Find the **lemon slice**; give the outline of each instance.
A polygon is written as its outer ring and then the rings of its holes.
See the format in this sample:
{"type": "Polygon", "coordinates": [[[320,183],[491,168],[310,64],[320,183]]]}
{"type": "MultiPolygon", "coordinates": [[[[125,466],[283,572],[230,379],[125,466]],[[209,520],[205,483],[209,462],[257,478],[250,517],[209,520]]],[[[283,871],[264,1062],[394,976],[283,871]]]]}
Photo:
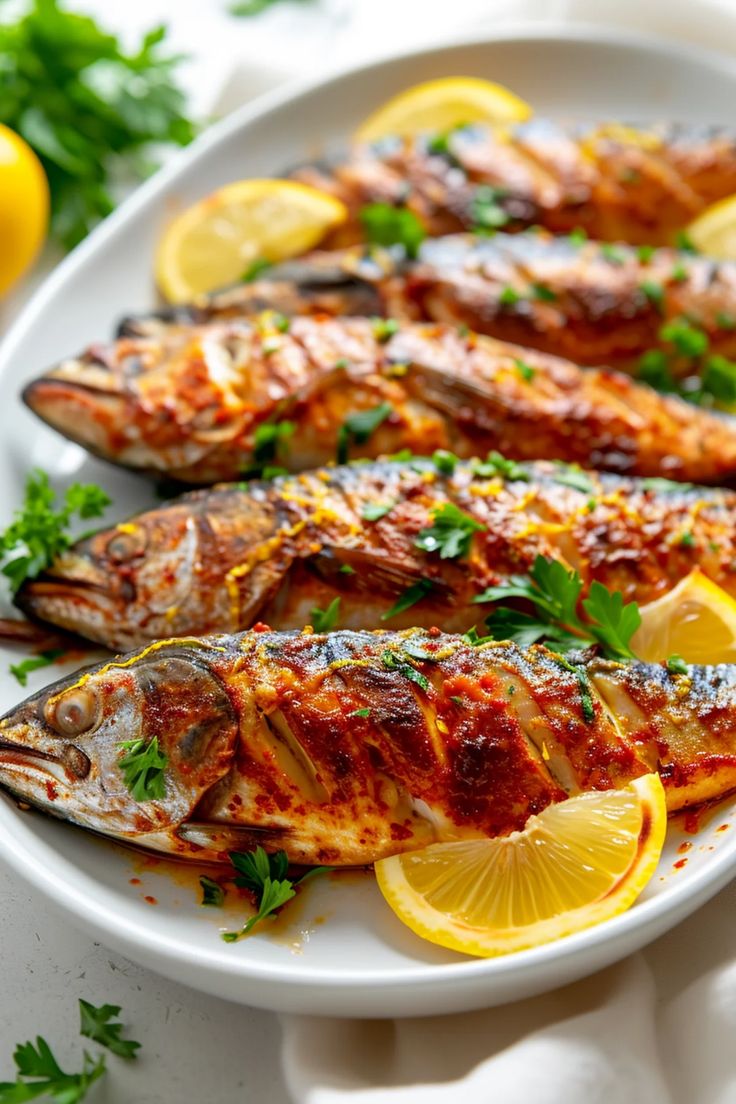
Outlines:
{"type": "Polygon", "coordinates": [[[641,776],[623,789],[580,794],[531,817],[522,831],[497,839],[478,839],[433,844],[423,850],[396,855],[375,863],[379,889],[398,918],[423,939],[467,954],[490,957],[537,946],[595,925],[628,909],[650,879],[658,863],[664,841],[667,819],[663,786],[657,774],[641,776]]]}
{"type": "Polygon", "coordinates": [[[687,228],[687,236],[697,250],[714,258],[724,260],[736,260],[736,195],[722,199],[705,209],[687,228]]]}
{"type": "Polygon", "coordinates": [[[228,184],[187,209],[170,224],[159,243],[155,265],[157,283],[169,302],[183,302],[241,279],[255,261],[277,262],[296,256],[316,246],[329,230],[345,221],[349,213],[342,202],[314,188],[297,182],[272,179],[254,179],[228,184]]]}
{"type": "Polygon", "coordinates": [[[507,123],[520,122],[530,117],[532,110],[528,104],[503,86],[486,80],[464,77],[449,77],[415,85],[389,100],[365,120],[354,135],[358,142],[371,143],[388,136],[410,136],[425,132],[443,132],[464,123],[507,123]]]}
{"type": "Polygon", "coordinates": [[[660,598],[640,609],[642,623],[631,640],[631,646],[636,655],[647,662],[659,662],[676,653],[687,662],[704,664],[736,662],[736,600],[696,568],[676,586],[660,598]]]}

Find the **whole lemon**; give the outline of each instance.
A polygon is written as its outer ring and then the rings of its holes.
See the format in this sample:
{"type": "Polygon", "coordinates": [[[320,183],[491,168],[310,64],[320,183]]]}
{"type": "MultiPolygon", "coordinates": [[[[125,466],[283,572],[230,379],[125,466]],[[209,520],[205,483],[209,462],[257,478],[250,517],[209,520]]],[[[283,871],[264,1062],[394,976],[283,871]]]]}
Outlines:
{"type": "Polygon", "coordinates": [[[0,123],[0,296],[9,289],[31,265],[45,239],[49,216],[49,191],[47,179],[40,161],[26,142],[15,132],[0,123]]]}

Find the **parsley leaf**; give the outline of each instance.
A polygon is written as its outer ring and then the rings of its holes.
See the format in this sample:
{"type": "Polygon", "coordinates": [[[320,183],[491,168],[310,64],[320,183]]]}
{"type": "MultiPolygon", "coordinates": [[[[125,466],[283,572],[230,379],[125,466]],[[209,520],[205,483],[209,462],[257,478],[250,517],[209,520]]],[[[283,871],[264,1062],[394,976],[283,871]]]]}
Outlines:
{"type": "Polygon", "coordinates": [[[363,444],[367,442],[373,433],[392,413],[393,409],[390,403],[384,402],[375,407],[349,415],[339,430],[337,446],[337,463],[347,463],[351,443],[363,444]]]}
{"type": "Polygon", "coordinates": [[[442,559],[451,559],[465,556],[469,553],[474,532],[484,531],[485,527],[449,501],[431,511],[432,526],[421,530],[414,542],[416,546],[426,552],[439,554],[442,559]]]}
{"type": "Polygon", "coordinates": [[[381,246],[402,245],[408,258],[415,258],[422,242],[426,236],[426,230],[417,215],[407,208],[380,202],[366,205],[361,208],[359,216],[367,241],[381,246]]]}
{"type": "Polygon", "coordinates": [[[403,655],[392,652],[388,650],[384,650],[381,656],[382,664],[389,670],[395,670],[402,674],[404,677],[420,686],[420,688],[426,692],[429,688],[429,682],[427,678],[410,663],[408,655],[403,655]]]}
{"type": "Polygon", "coordinates": [[[75,514],[82,520],[100,516],[111,501],[107,494],[94,484],[74,484],[66,491],[62,505],[57,507],[56,496],[50,485],[48,474],[38,468],[27,475],[24,503],[15,513],[10,525],[0,536],[0,561],[2,573],[9,579],[14,593],[26,579],[35,577],[52,563],[55,558],[71,546],[72,539],[67,530],[75,514]]]}
{"type": "Polygon", "coordinates": [[[392,608],[381,616],[381,621],[385,621],[410,608],[428,595],[433,590],[433,583],[431,579],[423,578],[408,588],[401,594],[392,608]]]}
{"type": "Polygon", "coordinates": [[[368,503],[364,505],[361,514],[362,518],[369,521],[374,521],[379,520],[388,514],[396,504],[395,499],[387,503],[368,503]]]}
{"type": "Polygon", "coordinates": [[[119,746],[128,752],[118,760],[118,766],[123,773],[125,785],[135,800],[139,802],[164,798],[166,793],[165,772],[168,765],[168,757],[159,750],[158,737],[155,736],[147,744],[143,739],[121,742],[119,746]]]}
{"type": "Polygon", "coordinates": [[[432,456],[432,461],[437,469],[443,474],[450,475],[453,473],[460,459],[452,452],[442,449],[437,449],[432,456]]]}
{"type": "Polygon", "coordinates": [[[620,247],[610,243],[601,243],[599,247],[600,255],[609,263],[617,266],[624,264],[627,258],[626,251],[620,247]]]}
{"type": "Polygon", "coordinates": [[[283,458],[288,448],[288,441],[293,436],[295,429],[295,424],[287,420],[277,422],[260,424],[256,429],[253,440],[253,453],[255,462],[261,465],[270,463],[279,458],[283,458]]]}
{"type": "Polygon", "coordinates": [[[74,1074],[66,1073],[61,1069],[45,1039],[38,1035],[35,1045],[30,1041],[18,1045],[13,1056],[17,1071],[16,1082],[0,1082],[0,1104],[19,1104],[46,1095],[61,1104],[77,1104],[84,1099],[91,1085],[107,1071],[104,1055],[95,1062],[85,1050],[82,1071],[74,1074]]]}
{"type": "Polygon", "coordinates": [[[581,604],[588,619],[583,620],[578,613],[578,603],[582,589],[582,581],[578,573],[558,561],[538,555],[527,576],[511,576],[505,581],[489,588],[473,600],[478,603],[497,602],[509,599],[524,599],[535,607],[535,615],[523,614],[503,606],[494,610],[485,622],[496,639],[512,639],[525,646],[543,639],[550,647],[565,651],[593,643],[601,645],[607,654],[619,658],[633,658],[630,640],[642,621],[636,603],[624,603],[620,594],[611,592],[596,580],[591,585],[588,596],[581,604]]]}
{"type": "Polygon", "coordinates": [[[563,462],[556,462],[553,478],[556,483],[571,487],[587,495],[595,494],[596,489],[588,473],[575,464],[566,464],[563,462]]]}
{"type": "Polygon", "coordinates": [[[328,632],[334,628],[338,619],[341,600],[340,596],[336,596],[323,611],[320,607],[313,607],[310,612],[310,617],[312,626],[317,633],[328,632]]]}
{"type": "Polygon", "coordinates": [[[313,867],[300,877],[292,880],[286,877],[288,870],[288,857],[284,850],[269,854],[257,846],[253,852],[230,852],[229,857],[237,872],[234,882],[236,886],[247,888],[255,895],[259,910],[240,930],[223,933],[222,937],[225,942],[234,942],[251,932],[256,925],[274,913],[296,895],[295,887],[304,883],[308,879],[333,868],[322,866],[313,867]]]}
{"type": "Polygon", "coordinates": [[[238,0],[229,7],[229,14],[238,17],[252,17],[259,14],[280,1],[278,0],[238,0]]]}
{"type": "Polygon", "coordinates": [[[17,664],[10,664],[9,671],[16,679],[21,686],[27,686],[28,674],[35,670],[43,668],[52,664],[59,658],[65,654],[63,649],[54,649],[45,651],[36,656],[30,657],[17,664]]]}
{"type": "Polygon", "coordinates": [[[639,289],[650,303],[659,311],[663,310],[664,296],[664,289],[661,283],[649,279],[640,282],[639,289]]]}
{"type": "Polygon", "coordinates": [[[709,346],[709,338],[704,331],[696,327],[686,318],[676,318],[666,323],[660,328],[658,336],[661,340],[672,344],[677,352],[683,356],[693,357],[701,355],[706,352],[709,346]]]}
{"type": "Polygon", "coordinates": [[[247,283],[256,281],[261,275],[272,267],[272,263],[263,258],[256,258],[247,268],[241,277],[242,282],[247,283]]]}
{"type": "Polygon", "coordinates": [[[531,382],[535,375],[536,369],[523,360],[515,357],[514,363],[521,378],[526,382],[531,382]]]}
{"type": "Polygon", "coordinates": [[[357,717],[366,718],[370,716],[372,712],[371,707],[364,707],[353,710],[348,716],[353,717],[357,717]]]}
{"type": "Polygon", "coordinates": [[[218,882],[206,875],[201,875],[199,880],[202,891],[202,898],[201,905],[209,907],[222,907],[225,899],[225,893],[223,887],[218,882]]]}
{"type": "Polygon", "coordinates": [[[513,460],[506,459],[503,455],[496,451],[490,451],[487,456],[485,461],[475,461],[472,466],[473,474],[483,477],[501,476],[504,480],[530,482],[530,474],[523,465],[513,460]]]}
{"type": "Polygon", "coordinates": [[[163,25],[146,34],[137,50],[127,54],[116,36],[101,28],[91,17],[63,10],[57,0],[31,0],[26,12],[16,22],[0,24],[0,121],[21,134],[40,158],[50,184],[53,233],[67,249],[77,244],[115,205],[113,182],[125,174],[143,178],[154,168],[148,153],[159,144],[185,145],[194,137],[195,129],[184,113],[185,97],[174,81],[174,73],[183,57],[160,53],[166,30],[163,25]]]}
{"type": "Polygon", "coordinates": [[[506,189],[483,184],[477,187],[471,203],[470,215],[471,219],[471,229],[474,233],[487,234],[505,226],[511,221],[511,217],[499,202],[506,197],[507,193],[506,189]]]}
{"type": "Polygon", "coordinates": [[[83,999],[79,999],[80,1023],[80,1034],[104,1046],[116,1055],[128,1059],[137,1058],[136,1051],[141,1048],[141,1043],[131,1040],[120,1039],[123,1026],[120,1022],[110,1022],[115,1018],[119,1016],[121,1011],[120,1006],[107,1004],[97,1007],[83,999]]]}
{"type": "Polygon", "coordinates": [[[687,664],[681,656],[673,653],[667,660],[666,663],[667,669],[670,673],[677,674],[687,675],[689,670],[687,664]]]}

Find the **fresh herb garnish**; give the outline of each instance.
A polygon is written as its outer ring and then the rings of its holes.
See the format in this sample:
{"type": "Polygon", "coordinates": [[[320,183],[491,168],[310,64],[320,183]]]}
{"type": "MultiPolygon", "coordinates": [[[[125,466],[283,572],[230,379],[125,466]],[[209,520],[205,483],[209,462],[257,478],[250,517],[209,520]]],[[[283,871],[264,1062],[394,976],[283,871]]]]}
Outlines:
{"type": "Polygon", "coordinates": [[[426,552],[439,554],[442,559],[450,559],[466,556],[470,550],[473,533],[483,531],[486,527],[448,501],[431,511],[432,526],[421,530],[414,542],[416,546],[426,552]]]}
{"type": "Polygon", "coordinates": [[[30,657],[17,664],[10,664],[9,671],[16,679],[21,686],[25,687],[27,684],[28,676],[31,672],[48,666],[52,664],[59,658],[65,654],[63,649],[54,649],[45,651],[36,656],[30,657]]]}
{"type": "Polygon", "coordinates": [[[478,234],[485,234],[492,233],[505,226],[511,221],[511,217],[500,203],[508,193],[505,189],[486,185],[479,185],[476,190],[471,203],[470,213],[471,221],[471,230],[478,234]]]}
{"type": "Polygon", "coordinates": [[[371,707],[362,707],[352,711],[347,715],[350,717],[355,717],[366,718],[370,716],[372,712],[371,707]]]}
{"type": "Polygon", "coordinates": [[[381,621],[385,621],[410,608],[428,595],[433,588],[433,584],[432,580],[424,578],[409,587],[401,594],[392,608],[381,616],[381,621]]]}
{"type": "Polygon", "coordinates": [[[499,476],[508,481],[521,481],[526,482],[530,481],[530,474],[523,465],[513,460],[508,459],[496,451],[490,451],[484,461],[475,461],[472,466],[473,474],[483,477],[490,477],[499,476]]]}
{"type": "Polygon", "coordinates": [[[168,757],[159,749],[158,737],[154,736],[148,743],[142,739],[121,742],[119,746],[128,752],[118,760],[118,766],[123,773],[125,786],[136,801],[141,802],[152,800],[163,799],[166,793],[165,772],[168,765],[168,757]]]}
{"type": "Polygon", "coordinates": [[[348,463],[350,443],[362,444],[366,443],[374,432],[392,413],[393,409],[390,403],[384,402],[375,407],[349,415],[339,430],[337,445],[337,463],[348,463]]]}
{"type": "Polygon", "coordinates": [[[443,449],[435,450],[432,456],[432,461],[437,469],[443,474],[450,475],[453,473],[460,459],[453,453],[443,449]]]}
{"type": "Polygon", "coordinates": [[[587,672],[584,667],[569,662],[561,656],[556,656],[555,660],[560,666],[574,674],[578,682],[581,700],[581,709],[584,721],[589,724],[593,722],[595,718],[595,711],[593,701],[592,691],[588,677],[587,672]]]}
{"type": "Polygon", "coordinates": [[[567,464],[557,461],[552,479],[557,483],[571,487],[587,495],[592,494],[597,490],[589,474],[575,464],[567,464]]]}
{"type": "Polygon", "coordinates": [[[362,518],[369,521],[374,521],[379,520],[388,514],[396,504],[395,499],[387,503],[367,503],[363,508],[361,514],[362,518]]]}
{"type": "Polygon", "coordinates": [[[608,654],[618,658],[633,658],[630,641],[642,621],[635,602],[625,604],[620,594],[611,592],[597,580],[592,583],[588,595],[581,603],[587,618],[580,617],[577,609],[583,583],[578,573],[557,561],[538,555],[527,576],[514,576],[476,596],[475,603],[496,602],[511,598],[525,599],[535,607],[535,615],[522,614],[504,607],[494,610],[485,623],[497,639],[508,638],[526,644],[543,639],[564,651],[590,643],[599,643],[608,654]]]}
{"type": "Polygon", "coordinates": [[[692,357],[700,356],[708,350],[709,342],[707,334],[702,330],[696,327],[687,318],[677,318],[666,323],[660,328],[658,336],[664,342],[672,344],[676,352],[683,356],[692,357]]]}
{"type": "Polygon", "coordinates": [[[532,284],[531,289],[533,298],[540,301],[551,302],[557,300],[557,293],[544,284],[536,282],[532,284]]]}
{"type": "Polygon", "coordinates": [[[522,294],[511,286],[509,285],[504,286],[499,294],[498,300],[500,305],[507,306],[513,306],[523,298],[522,294]]]}
{"type": "Polygon", "coordinates": [[[627,258],[626,251],[620,247],[610,243],[602,243],[599,248],[600,255],[608,262],[617,266],[624,264],[627,258]]]}
{"type": "Polygon", "coordinates": [[[687,267],[681,262],[679,262],[674,265],[669,279],[674,283],[682,283],[688,280],[689,273],[687,267]]]}
{"type": "Polygon", "coordinates": [[[124,1026],[115,1019],[121,1014],[121,1006],[107,1004],[97,1007],[83,999],[79,999],[80,1023],[80,1034],[100,1044],[118,1056],[127,1059],[137,1058],[136,1052],[142,1046],[139,1042],[120,1038],[124,1026]]]}
{"type": "Polygon", "coordinates": [[[576,227],[567,235],[569,243],[576,247],[579,247],[586,243],[588,239],[588,235],[586,231],[583,227],[576,227]]]}
{"type": "Polygon", "coordinates": [[[678,230],[675,236],[675,247],[682,252],[693,254],[697,254],[699,251],[692,241],[687,232],[683,230],[678,230]]]}
{"type": "Polygon", "coordinates": [[[695,546],[695,539],[693,533],[690,531],[683,531],[679,537],[678,542],[681,547],[691,548],[695,546]]]}
{"type": "Polygon", "coordinates": [[[408,661],[409,657],[386,650],[381,655],[382,664],[389,670],[396,670],[409,680],[420,686],[420,688],[426,692],[429,688],[429,680],[408,661]]]}
{"type": "Polygon", "coordinates": [[[247,888],[255,895],[259,911],[239,930],[223,933],[222,937],[225,942],[234,942],[251,932],[255,926],[274,913],[296,895],[296,887],[309,879],[332,868],[324,866],[313,867],[297,879],[288,879],[288,858],[284,850],[269,854],[257,846],[253,852],[230,852],[229,857],[237,872],[234,882],[236,886],[247,888]]]}
{"type": "Polygon", "coordinates": [[[391,318],[387,318],[375,317],[371,319],[373,335],[379,343],[385,343],[398,332],[399,328],[398,320],[391,318]]]}
{"type": "Polygon", "coordinates": [[[684,659],[680,655],[672,654],[667,658],[666,665],[669,672],[675,674],[688,675],[688,666],[684,659]]]}
{"type": "Polygon", "coordinates": [[[650,303],[661,313],[664,301],[664,289],[661,283],[657,281],[648,279],[640,282],[639,289],[650,303]]]}
{"type": "Polygon", "coordinates": [[[201,905],[209,907],[222,907],[225,899],[225,893],[223,887],[216,881],[206,875],[201,875],[199,880],[202,891],[202,898],[201,905]]]}
{"type": "Polygon", "coordinates": [[[517,370],[522,379],[527,382],[531,382],[535,375],[535,368],[523,360],[516,357],[514,361],[517,370]]]}
{"type": "Polygon", "coordinates": [[[317,633],[322,633],[331,631],[336,625],[339,614],[341,600],[340,596],[336,596],[323,611],[320,607],[313,607],[310,612],[310,618],[312,626],[317,633]]]}
{"type": "Polygon", "coordinates": [[[655,246],[648,244],[644,244],[637,247],[637,258],[641,264],[648,264],[651,260],[655,252],[655,246]]]}
{"type": "Polygon", "coordinates": [[[59,1104],[77,1104],[85,1098],[89,1089],[106,1071],[105,1057],[101,1054],[96,1062],[85,1050],[81,1072],[70,1074],[61,1069],[50,1047],[43,1037],[37,1036],[35,1045],[30,1041],[17,1046],[13,1056],[18,1076],[14,1082],[0,1082],[0,1104],[20,1104],[46,1095],[59,1104]]]}
{"type": "Polygon", "coordinates": [[[2,572],[9,580],[14,593],[26,579],[33,578],[50,565],[54,559],[71,546],[72,539],[67,530],[74,516],[84,519],[99,517],[112,500],[98,485],[74,483],[65,493],[62,506],[58,506],[55,493],[49,483],[49,475],[37,468],[29,474],[26,481],[24,504],[15,512],[12,522],[0,536],[0,560],[2,572]]]}
{"type": "Polygon", "coordinates": [[[247,268],[241,277],[241,281],[245,283],[253,282],[258,279],[261,275],[272,267],[272,263],[263,258],[256,258],[247,268]]]}
{"type": "Polygon", "coordinates": [[[422,242],[426,236],[426,230],[417,215],[409,209],[379,202],[362,206],[359,216],[367,241],[382,246],[402,245],[408,258],[415,258],[422,242]]]}
{"type": "Polygon", "coordinates": [[[461,639],[467,644],[473,647],[475,647],[493,640],[494,638],[488,635],[481,636],[477,630],[477,626],[472,626],[467,632],[462,635],[461,639]]]}
{"type": "Polygon", "coordinates": [[[0,24],[0,50],[1,66],[0,121],[23,136],[41,160],[50,184],[53,233],[66,248],[74,247],[115,205],[112,183],[124,174],[142,178],[155,168],[149,157],[153,146],[168,143],[184,145],[194,137],[194,126],[184,115],[185,97],[174,81],[174,71],[183,59],[180,55],[161,54],[160,47],[167,31],[162,25],[146,34],[136,52],[125,53],[118,38],[101,28],[91,17],[63,10],[57,0],[33,0],[17,22],[0,24]]]}
{"type": "Polygon", "coordinates": [[[261,424],[257,427],[253,439],[253,455],[257,466],[271,463],[278,458],[285,456],[288,450],[288,443],[296,428],[293,422],[286,420],[278,422],[261,424]]]}

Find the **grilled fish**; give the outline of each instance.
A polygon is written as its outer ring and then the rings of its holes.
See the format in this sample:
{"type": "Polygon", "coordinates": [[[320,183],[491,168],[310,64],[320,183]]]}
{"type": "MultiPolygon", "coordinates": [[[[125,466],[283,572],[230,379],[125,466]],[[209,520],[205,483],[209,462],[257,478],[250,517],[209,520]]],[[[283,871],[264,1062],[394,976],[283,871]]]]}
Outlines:
{"type": "Polygon", "coordinates": [[[283,848],[294,863],[362,864],[441,839],[502,835],[521,828],[530,815],[579,791],[617,787],[650,770],[660,771],[670,810],[722,795],[736,784],[736,667],[692,667],[686,675],[669,673],[664,666],[616,663],[584,655],[567,665],[541,645],[524,650],[509,642],[472,647],[456,636],[412,630],[402,633],[279,634],[268,631],[163,642],[56,682],[0,719],[0,786],[52,814],[117,839],[198,861],[226,861],[229,849],[283,848]],[[163,797],[136,800],[124,782],[121,742],[155,739],[163,756],[163,797]]]}
{"type": "Polygon", "coordinates": [[[541,118],[509,127],[465,126],[446,134],[408,139],[389,138],[374,146],[356,148],[343,163],[301,166],[290,175],[341,198],[352,212],[352,219],[333,233],[332,245],[347,244],[363,237],[359,214],[363,205],[377,201],[406,207],[418,216],[433,237],[466,229],[517,229],[538,224],[560,235],[580,226],[594,239],[667,245],[676,243],[676,234],[708,205],[736,193],[736,139],[729,129],[672,125],[642,129],[613,124],[564,128],[541,118]]]}
{"type": "MultiPolygon", "coordinates": [[[[163,336],[171,326],[249,315],[270,308],[289,315],[315,313],[385,315],[401,320],[433,321],[466,325],[475,332],[564,357],[583,365],[607,365],[638,375],[643,355],[658,349],[668,356],[667,368],[674,378],[699,377],[704,349],[682,354],[667,337],[667,323],[684,319],[706,335],[708,354],[736,358],[736,265],[665,248],[642,251],[632,246],[554,237],[540,230],[516,235],[497,233],[494,238],[454,235],[424,241],[416,260],[408,260],[398,251],[356,248],[317,253],[274,267],[264,279],[203,298],[187,308],[176,307],[150,315],[125,318],[120,329],[125,336],[163,336]]],[[[711,386],[716,398],[727,397],[711,386]]]]}
{"type": "Polygon", "coordinates": [[[451,633],[467,631],[488,611],[472,601],[482,590],[530,567],[537,554],[558,559],[579,571],[586,591],[593,579],[643,604],[667,591],[696,565],[732,594],[736,594],[736,492],[685,486],[656,479],[636,481],[551,463],[519,465],[495,458],[487,462],[458,463],[450,474],[427,460],[364,463],[191,493],[78,542],[44,573],[20,588],[15,601],[28,614],[116,649],[136,647],[162,637],[244,629],[261,620],[277,628],[302,628],[339,597],[338,628],[372,628],[382,620],[391,628],[440,625],[451,633]],[[455,532],[446,548],[437,525],[455,532]]]}
{"type": "Polygon", "coordinates": [[[426,454],[440,447],[467,458],[492,448],[516,458],[555,458],[619,472],[720,484],[729,482],[736,472],[736,427],[728,421],[606,370],[582,370],[573,364],[439,324],[397,323],[371,319],[286,318],[267,312],[254,321],[234,318],[195,326],[171,326],[164,335],[121,339],[109,346],[96,346],[29,384],[23,396],[30,407],[49,424],[98,455],[119,464],[196,485],[238,478],[264,463],[298,471],[344,455],[368,457],[408,448],[426,454]]]}

